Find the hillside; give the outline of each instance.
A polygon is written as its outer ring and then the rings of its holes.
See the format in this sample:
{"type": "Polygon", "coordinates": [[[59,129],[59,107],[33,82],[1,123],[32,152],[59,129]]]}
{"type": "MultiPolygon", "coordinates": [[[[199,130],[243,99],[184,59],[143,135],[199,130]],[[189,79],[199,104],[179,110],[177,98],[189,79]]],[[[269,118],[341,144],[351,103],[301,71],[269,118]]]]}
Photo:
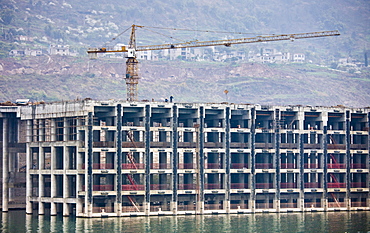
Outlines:
{"type": "MultiPolygon", "coordinates": [[[[293,105],[311,105],[328,106],[341,105],[359,107],[369,106],[370,100],[370,80],[369,69],[364,69],[362,73],[351,74],[314,65],[302,64],[281,65],[252,63],[215,63],[175,61],[167,62],[159,62],[147,61],[141,63],[140,73],[142,77],[139,86],[139,99],[153,99],[162,101],[172,95],[178,102],[222,102],[293,105]],[[224,95],[224,90],[229,90],[228,96],[224,95]]],[[[110,59],[92,60],[78,58],[52,57],[45,57],[28,58],[13,60],[8,59],[0,60],[0,102],[11,101],[20,98],[29,98],[35,101],[48,101],[90,98],[97,99],[126,99],[126,86],[122,75],[125,71],[124,60],[120,59],[110,59]]]]}
{"type": "MultiPolygon", "coordinates": [[[[272,34],[307,32],[339,29],[342,35],[338,37],[308,39],[293,43],[284,41],[268,43],[260,43],[216,48],[223,51],[241,50],[247,53],[251,51],[257,52],[266,47],[272,48],[282,52],[303,53],[312,64],[268,65],[252,63],[157,61],[143,61],[140,67],[142,79],[140,83],[139,99],[164,99],[174,94],[176,101],[253,103],[268,104],[286,104],[368,106],[370,89],[368,68],[361,69],[361,73],[347,73],[321,67],[315,64],[330,66],[341,58],[363,63],[366,52],[370,47],[370,5],[368,0],[277,0],[273,1],[263,0],[175,0],[171,1],[151,0],[140,0],[123,3],[117,0],[82,0],[78,1],[64,0],[0,0],[0,25],[2,29],[0,35],[0,101],[13,100],[24,97],[38,101],[42,100],[49,101],[91,97],[95,99],[125,99],[125,85],[122,75],[125,71],[124,61],[104,59],[93,61],[87,59],[86,51],[88,47],[101,46],[108,42],[133,24],[151,26],[137,31],[137,43],[141,45],[170,43],[182,41],[227,39],[272,34]],[[67,45],[79,55],[75,58],[48,56],[46,51],[51,44],[67,45]],[[15,58],[8,57],[11,49],[35,49],[43,51],[44,56],[15,58]],[[228,95],[223,94],[225,89],[229,91],[228,95]],[[216,31],[224,33],[210,33],[216,31]]],[[[128,31],[109,44],[123,43],[127,44],[130,36],[128,31]]]]}
{"type": "MultiPolygon", "coordinates": [[[[286,48],[298,52],[319,54],[319,57],[331,55],[336,58],[349,56],[358,58],[362,58],[364,49],[369,49],[370,21],[370,5],[367,0],[328,0],[324,1],[314,0],[278,0],[274,1],[260,0],[217,0],[213,1],[203,0],[176,0],[172,1],[150,0],[139,0],[126,3],[116,0],[83,0],[79,1],[37,0],[14,0],[10,1],[2,0],[0,3],[1,9],[0,13],[2,30],[2,48],[8,50],[12,48],[25,46],[36,47],[46,47],[51,43],[59,43],[72,45],[83,55],[87,46],[101,46],[133,24],[159,27],[183,29],[183,27],[194,31],[154,30],[142,30],[138,31],[137,41],[144,44],[153,44],[176,41],[175,39],[186,40],[201,40],[218,39],[265,34],[295,33],[339,29],[342,35],[337,40],[307,40],[298,44],[282,43],[275,45],[280,48],[286,48]],[[10,43],[18,35],[24,35],[34,38],[32,42],[10,43]],[[206,33],[202,30],[250,33],[252,34],[220,34],[206,33]]],[[[121,43],[128,43],[129,33],[125,33],[114,42],[121,43]]]]}

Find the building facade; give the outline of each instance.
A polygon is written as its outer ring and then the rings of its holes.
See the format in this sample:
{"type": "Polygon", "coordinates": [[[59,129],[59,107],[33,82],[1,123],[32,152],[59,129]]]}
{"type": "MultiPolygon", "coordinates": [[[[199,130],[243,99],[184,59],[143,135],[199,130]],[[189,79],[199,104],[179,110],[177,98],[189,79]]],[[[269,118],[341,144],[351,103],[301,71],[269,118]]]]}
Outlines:
{"type": "Polygon", "coordinates": [[[24,106],[0,107],[2,132],[3,181],[2,194],[3,212],[7,210],[16,186],[12,180],[12,170],[22,172],[14,157],[25,156],[25,204],[27,213],[75,215],[81,217],[170,215],[307,211],[370,210],[369,178],[369,133],[370,109],[332,107],[276,106],[147,102],[99,101],[85,100],[24,106]]]}

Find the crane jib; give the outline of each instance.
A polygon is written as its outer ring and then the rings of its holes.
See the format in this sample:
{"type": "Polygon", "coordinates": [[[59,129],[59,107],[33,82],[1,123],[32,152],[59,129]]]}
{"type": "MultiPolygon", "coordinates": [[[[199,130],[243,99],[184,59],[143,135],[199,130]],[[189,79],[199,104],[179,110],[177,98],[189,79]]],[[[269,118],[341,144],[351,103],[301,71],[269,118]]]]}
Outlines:
{"type": "Polygon", "coordinates": [[[87,52],[92,60],[96,58],[98,53],[116,53],[122,52],[127,53],[126,70],[126,75],[125,82],[126,80],[127,102],[138,101],[138,84],[140,77],[138,73],[138,61],[136,58],[136,51],[161,50],[167,49],[188,48],[194,47],[217,46],[221,45],[229,47],[233,44],[235,44],[263,42],[289,40],[293,41],[297,39],[313,38],[331,36],[337,36],[341,34],[337,31],[328,31],[305,33],[287,34],[264,36],[259,36],[248,38],[233,39],[209,41],[193,41],[180,43],[156,45],[140,46],[136,46],[135,28],[144,26],[132,25],[132,30],[129,44],[127,48],[125,46],[121,46],[121,48],[109,48],[105,47],[97,48],[89,48],[87,52]]]}
{"type": "Polygon", "coordinates": [[[332,31],[316,32],[309,33],[287,34],[280,35],[264,36],[260,36],[249,38],[231,39],[227,40],[205,41],[201,42],[195,41],[182,43],[170,44],[157,45],[141,46],[137,46],[136,51],[158,50],[167,49],[184,48],[195,47],[216,46],[220,45],[229,46],[233,44],[253,43],[262,42],[276,41],[287,40],[291,40],[309,38],[313,38],[331,36],[336,36],[340,35],[339,31],[332,31]]]}

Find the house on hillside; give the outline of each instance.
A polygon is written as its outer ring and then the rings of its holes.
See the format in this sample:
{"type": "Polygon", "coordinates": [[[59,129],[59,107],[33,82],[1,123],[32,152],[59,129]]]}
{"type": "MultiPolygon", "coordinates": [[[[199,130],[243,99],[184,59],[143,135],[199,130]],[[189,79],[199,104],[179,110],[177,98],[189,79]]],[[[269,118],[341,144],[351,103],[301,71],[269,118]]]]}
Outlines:
{"type": "Polygon", "coordinates": [[[295,62],[301,63],[305,62],[305,54],[301,53],[295,53],[294,55],[293,53],[292,61],[295,62]]]}
{"type": "Polygon", "coordinates": [[[23,50],[12,50],[9,52],[9,56],[14,57],[21,57],[25,56],[25,51],[23,50]]]}
{"type": "Polygon", "coordinates": [[[69,56],[70,54],[70,52],[69,45],[58,45],[52,44],[51,46],[50,44],[48,51],[50,55],[56,55],[69,56]]]}

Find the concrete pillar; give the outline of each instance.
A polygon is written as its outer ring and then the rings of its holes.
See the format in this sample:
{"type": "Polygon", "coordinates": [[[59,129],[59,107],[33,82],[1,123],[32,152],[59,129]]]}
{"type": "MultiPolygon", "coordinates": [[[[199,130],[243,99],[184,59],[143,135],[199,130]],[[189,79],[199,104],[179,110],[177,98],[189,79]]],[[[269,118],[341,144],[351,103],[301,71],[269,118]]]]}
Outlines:
{"type": "Polygon", "coordinates": [[[122,106],[118,103],[116,110],[117,108],[116,127],[117,125],[116,134],[117,139],[116,142],[116,149],[115,160],[117,172],[116,179],[116,183],[117,187],[116,188],[117,194],[115,204],[115,212],[117,216],[121,216],[122,210],[122,197],[121,193],[122,185],[122,137],[122,106]]]}
{"type": "Polygon", "coordinates": [[[351,209],[351,200],[350,181],[350,170],[351,166],[350,163],[351,158],[350,149],[351,142],[350,125],[350,112],[348,111],[346,111],[346,134],[345,138],[346,148],[346,155],[344,161],[344,162],[346,165],[346,172],[345,176],[346,188],[346,193],[345,202],[347,207],[347,211],[351,209]]]}
{"type": "Polygon", "coordinates": [[[30,169],[33,168],[33,156],[30,145],[30,142],[32,142],[32,120],[27,120],[26,131],[26,143],[27,141],[26,148],[26,214],[32,214],[33,211],[32,204],[29,200],[32,194],[32,190],[33,186],[32,181],[32,177],[30,174],[30,169]]]}
{"type": "Polygon", "coordinates": [[[205,180],[204,167],[205,163],[204,148],[204,142],[205,138],[204,131],[205,124],[204,119],[205,111],[203,106],[202,105],[199,109],[199,119],[200,127],[196,129],[198,132],[197,146],[198,152],[197,164],[199,165],[198,176],[199,176],[198,183],[199,190],[197,202],[197,214],[203,214],[204,212],[204,201],[205,197],[204,194],[205,180]]]}
{"type": "Polygon", "coordinates": [[[87,167],[85,175],[86,194],[85,199],[85,214],[88,218],[92,216],[93,208],[93,198],[92,194],[93,190],[93,176],[92,172],[93,156],[93,112],[89,112],[88,115],[88,121],[87,138],[86,136],[87,144],[87,153],[85,159],[85,164],[87,164],[87,167]]]}
{"type": "Polygon", "coordinates": [[[64,198],[63,207],[63,216],[69,216],[69,207],[67,202],[66,204],[66,198],[70,197],[69,196],[69,189],[70,185],[69,182],[68,177],[66,174],[66,170],[70,169],[69,168],[69,158],[70,156],[68,147],[64,146],[63,149],[63,153],[64,157],[63,162],[63,200],[64,198]]]}
{"type": "Polygon", "coordinates": [[[255,142],[256,130],[255,132],[256,126],[256,112],[255,108],[252,108],[251,111],[251,131],[250,135],[251,149],[251,179],[250,184],[251,192],[250,197],[249,206],[252,212],[254,213],[256,208],[255,204],[256,196],[256,183],[255,160],[256,153],[255,148],[255,142]]]}
{"type": "Polygon", "coordinates": [[[144,142],[145,146],[145,153],[144,157],[145,165],[145,174],[144,179],[145,189],[144,204],[143,202],[144,207],[145,215],[149,216],[150,212],[150,125],[151,109],[150,105],[145,105],[145,121],[144,125],[145,129],[145,138],[144,142]]]}
{"type": "Polygon", "coordinates": [[[226,176],[225,182],[225,186],[224,186],[226,190],[225,195],[225,207],[226,213],[230,213],[230,203],[231,197],[230,199],[231,193],[230,195],[231,181],[231,151],[230,153],[231,137],[230,127],[231,112],[230,107],[228,107],[224,110],[226,110],[225,115],[225,162],[226,172],[225,176],[226,176]]]}
{"type": "Polygon", "coordinates": [[[55,167],[56,163],[56,149],[53,145],[51,148],[51,185],[51,200],[52,200],[50,204],[51,205],[50,214],[53,215],[57,215],[56,204],[53,200],[53,198],[57,196],[56,188],[57,188],[56,178],[54,172],[55,167]]]}
{"type": "Polygon", "coordinates": [[[38,205],[39,210],[38,211],[39,215],[43,215],[45,212],[44,207],[44,203],[42,202],[42,198],[44,195],[44,181],[43,176],[41,172],[42,168],[43,170],[45,165],[44,154],[44,149],[41,145],[39,148],[39,166],[38,170],[39,174],[38,173],[39,179],[39,207],[38,205]]]}
{"type": "MultiPolygon", "coordinates": [[[[32,203],[30,202],[30,198],[32,194],[32,178],[30,174],[30,170],[33,165],[32,164],[32,155],[31,148],[29,143],[27,143],[26,152],[26,214],[32,214],[32,203]]],[[[28,127],[27,129],[27,134],[29,137],[29,133],[30,129],[28,127]]],[[[30,121],[26,122],[29,123],[30,121]]]]}
{"type": "Polygon", "coordinates": [[[328,157],[327,146],[328,142],[327,141],[327,126],[324,126],[323,133],[322,141],[323,155],[323,191],[322,204],[323,209],[324,207],[324,211],[328,211],[328,202],[327,198],[328,194],[327,183],[328,183],[327,176],[327,155],[328,157]]]}
{"type": "Polygon", "coordinates": [[[3,213],[8,211],[9,193],[9,156],[8,139],[9,139],[8,135],[9,123],[9,119],[7,118],[3,118],[3,140],[2,138],[3,144],[3,149],[2,153],[3,157],[3,178],[2,183],[3,181],[2,188],[2,209],[3,213]]]}
{"type": "Polygon", "coordinates": [[[177,215],[177,210],[178,194],[177,189],[178,191],[178,170],[177,172],[178,166],[178,115],[178,110],[176,105],[174,105],[172,109],[172,135],[173,137],[171,141],[172,141],[172,148],[173,152],[172,155],[172,166],[173,170],[172,179],[172,183],[173,187],[172,188],[173,192],[172,196],[171,207],[170,207],[173,214],[173,215],[177,215]]]}

